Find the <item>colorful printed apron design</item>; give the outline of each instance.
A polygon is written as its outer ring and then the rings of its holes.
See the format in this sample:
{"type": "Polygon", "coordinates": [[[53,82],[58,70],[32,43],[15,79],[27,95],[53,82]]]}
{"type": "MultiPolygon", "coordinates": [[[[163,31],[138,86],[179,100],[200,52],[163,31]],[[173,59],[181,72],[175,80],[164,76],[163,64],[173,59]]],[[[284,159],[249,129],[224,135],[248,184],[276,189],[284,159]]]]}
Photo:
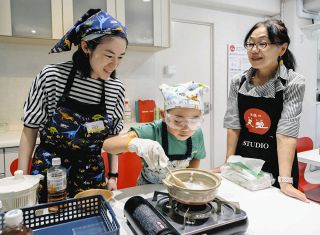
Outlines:
{"type": "Polygon", "coordinates": [[[103,142],[108,136],[112,123],[108,118],[105,109],[105,90],[103,86],[100,104],[88,104],[77,101],[68,97],[74,78],[76,71],[75,67],[70,72],[64,92],[58,103],[57,108],[49,119],[40,133],[40,144],[35,152],[32,165],[31,174],[42,174],[46,177],[39,187],[39,203],[47,202],[47,194],[46,175],[47,169],[51,167],[52,158],[57,157],[61,157],[62,166],[67,169],[67,187],[68,197],[72,197],[79,192],[91,188],[106,188],[105,175],[105,167],[101,155],[101,150],[103,142]]]}
{"type": "MultiPolygon", "coordinates": [[[[280,188],[277,179],[279,175],[278,159],[277,148],[276,131],[283,107],[283,90],[276,92],[275,98],[256,97],[248,96],[238,93],[238,105],[241,128],[240,134],[235,154],[250,158],[258,158],[264,160],[265,162],[262,169],[263,171],[271,173],[276,180],[273,186],[280,188]]],[[[292,170],[292,176],[294,180],[293,186],[298,188],[298,169],[297,154],[295,154],[292,170]]],[[[246,77],[242,77],[239,88],[243,85],[246,77]]],[[[286,81],[280,78],[283,85],[286,81]]]]}
{"type": "MultiPolygon", "coordinates": [[[[192,151],[192,141],[191,137],[188,138],[186,142],[187,146],[187,150],[185,154],[174,155],[170,155],[168,154],[169,150],[168,137],[167,126],[165,122],[162,122],[162,146],[165,152],[169,159],[168,166],[171,169],[179,169],[188,167],[190,162],[192,159],[191,153],[192,151]]],[[[162,183],[162,179],[164,179],[166,175],[167,171],[166,169],[154,169],[152,170],[146,166],[145,162],[143,162],[143,170],[142,170],[138,179],[137,185],[140,185],[154,183],[162,183]]]]}

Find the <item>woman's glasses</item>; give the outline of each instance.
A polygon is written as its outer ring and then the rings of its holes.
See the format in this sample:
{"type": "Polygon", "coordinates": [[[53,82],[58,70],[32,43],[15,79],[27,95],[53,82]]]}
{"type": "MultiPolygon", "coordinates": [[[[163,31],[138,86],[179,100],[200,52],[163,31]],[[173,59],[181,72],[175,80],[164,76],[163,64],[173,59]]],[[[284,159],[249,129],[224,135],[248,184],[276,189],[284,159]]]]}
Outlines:
{"type": "Polygon", "coordinates": [[[268,45],[273,44],[279,44],[277,43],[261,42],[256,43],[248,42],[244,44],[244,46],[247,50],[251,50],[255,47],[254,46],[256,46],[256,48],[260,50],[261,49],[265,49],[268,45]]]}
{"type": "Polygon", "coordinates": [[[187,127],[191,130],[195,130],[199,128],[201,125],[203,121],[203,117],[202,115],[198,117],[194,118],[186,118],[178,116],[172,115],[166,112],[165,119],[166,125],[173,129],[180,130],[181,130],[187,127]]]}

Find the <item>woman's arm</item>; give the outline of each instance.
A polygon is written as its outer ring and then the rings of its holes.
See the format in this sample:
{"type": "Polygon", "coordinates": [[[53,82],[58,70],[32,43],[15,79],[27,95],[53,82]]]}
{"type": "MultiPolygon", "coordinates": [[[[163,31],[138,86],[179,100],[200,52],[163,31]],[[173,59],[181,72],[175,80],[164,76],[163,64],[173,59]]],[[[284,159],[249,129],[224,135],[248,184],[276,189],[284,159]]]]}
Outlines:
{"type": "Polygon", "coordinates": [[[239,137],[240,131],[239,129],[227,129],[227,146],[226,161],[229,157],[230,156],[235,154],[238,141],[239,137]]]}
{"type": "Polygon", "coordinates": [[[107,185],[107,189],[110,190],[116,190],[117,188],[117,176],[112,176],[112,174],[118,173],[118,155],[108,153],[107,156],[108,156],[109,172],[110,173],[111,173],[110,177],[107,177],[107,181],[106,179],[107,185]]]}
{"type": "MultiPolygon", "coordinates": [[[[277,142],[277,151],[278,155],[279,173],[280,176],[286,176],[291,177],[291,171],[293,163],[297,141],[296,137],[291,137],[280,134],[276,134],[277,142]]],[[[294,197],[306,202],[308,201],[304,193],[301,192],[295,188],[293,186],[291,183],[279,183],[282,192],[292,197],[294,197]]]]}
{"type": "MultiPolygon", "coordinates": [[[[238,141],[239,137],[240,131],[239,129],[229,129],[228,127],[227,132],[227,149],[225,163],[230,156],[235,154],[238,141]]],[[[216,166],[218,167],[215,167],[211,170],[215,173],[221,173],[221,166],[216,166]]]]}
{"type": "Polygon", "coordinates": [[[122,134],[119,135],[105,140],[103,144],[103,150],[111,154],[117,154],[128,151],[127,147],[128,143],[131,139],[136,138],[138,137],[135,131],[129,131],[128,133],[122,134]]]}
{"type": "Polygon", "coordinates": [[[291,171],[293,163],[297,141],[297,139],[293,137],[286,136],[284,135],[278,134],[276,135],[277,141],[277,151],[278,155],[279,173],[280,176],[286,176],[291,177],[291,171]]]}
{"type": "Polygon", "coordinates": [[[18,169],[23,170],[24,174],[28,174],[29,162],[34,150],[35,145],[38,131],[38,128],[32,128],[24,127],[21,136],[19,148],[18,165],[18,169]]]}
{"type": "MultiPolygon", "coordinates": [[[[107,152],[108,154],[109,173],[118,173],[118,158],[117,154],[128,151],[127,146],[130,140],[137,137],[136,133],[134,131],[130,131],[130,132],[106,139],[103,144],[103,150],[107,152]]],[[[109,180],[106,182],[108,182],[108,186],[107,186],[109,190],[116,190],[117,188],[116,183],[118,178],[114,176],[110,176],[109,180]]]]}

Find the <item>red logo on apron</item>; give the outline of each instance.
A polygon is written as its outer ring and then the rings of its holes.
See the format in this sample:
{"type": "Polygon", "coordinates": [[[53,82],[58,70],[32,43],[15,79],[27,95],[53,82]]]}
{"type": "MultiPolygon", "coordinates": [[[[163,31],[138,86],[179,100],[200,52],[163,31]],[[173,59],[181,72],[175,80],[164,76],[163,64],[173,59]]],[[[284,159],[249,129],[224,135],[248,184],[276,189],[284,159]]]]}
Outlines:
{"type": "Polygon", "coordinates": [[[271,121],[269,115],[265,112],[259,109],[253,108],[249,108],[244,114],[244,119],[246,123],[246,126],[249,132],[258,134],[262,135],[266,133],[270,128],[271,124],[271,121]]]}

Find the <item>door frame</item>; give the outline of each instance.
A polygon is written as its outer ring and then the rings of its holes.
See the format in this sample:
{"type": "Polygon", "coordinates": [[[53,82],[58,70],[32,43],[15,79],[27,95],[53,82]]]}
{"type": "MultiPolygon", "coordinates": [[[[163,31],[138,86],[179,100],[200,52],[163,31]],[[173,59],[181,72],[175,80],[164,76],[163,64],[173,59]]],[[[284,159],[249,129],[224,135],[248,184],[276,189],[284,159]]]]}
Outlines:
{"type": "MultiPolygon", "coordinates": [[[[172,22],[184,23],[200,25],[209,26],[210,28],[210,82],[209,87],[211,92],[210,93],[210,108],[209,106],[210,114],[210,121],[209,119],[210,125],[210,150],[209,154],[207,151],[207,157],[211,158],[210,159],[210,169],[213,168],[214,164],[214,145],[215,147],[214,140],[214,111],[213,107],[214,101],[214,76],[213,78],[214,72],[214,45],[213,41],[214,37],[214,24],[209,22],[205,22],[199,21],[180,19],[176,18],[172,18],[171,21],[172,22]]],[[[172,37],[172,33],[170,33],[171,38],[172,37]]],[[[172,39],[169,40],[172,41],[172,39]]]]}

